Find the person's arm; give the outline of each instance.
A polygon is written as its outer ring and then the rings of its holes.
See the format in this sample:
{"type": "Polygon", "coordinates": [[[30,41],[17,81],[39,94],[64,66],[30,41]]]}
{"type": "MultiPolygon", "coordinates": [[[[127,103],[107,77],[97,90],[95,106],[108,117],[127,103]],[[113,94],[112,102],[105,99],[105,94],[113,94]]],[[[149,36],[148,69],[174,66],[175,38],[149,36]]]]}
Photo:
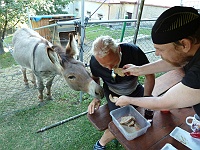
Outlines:
{"type": "MultiPolygon", "coordinates": [[[[99,99],[95,98],[94,98],[88,106],[88,112],[89,114],[93,114],[95,110],[98,110],[100,106],[101,102],[99,99]]],[[[98,77],[94,77],[96,76],[91,75],[94,81],[98,84],[100,84],[100,78],[98,77]]]]}
{"type": "Polygon", "coordinates": [[[132,64],[128,64],[123,66],[124,69],[123,72],[125,75],[133,75],[137,76],[149,74],[152,74],[160,72],[165,72],[176,69],[177,68],[179,67],[176,67],[169,63],[163,60],[158,60],[158,61],[150,63],[140,66],[136,66],[132,64]]]}
{"type": "Polygon", "coordinates": [[[98,110],[100,106],[101,103],[99,99],[95,98],[94,98],[90,104],[88,106],[88,112],[89,114],[93,114],[95,110],[98,110]]]}
{"type": "Polygon", "coordinates": [[[149,75],[145,75],[144,86],[144,96],[151,96],[152,94],[153,89],[155,84],[155,75],[153,74],[147,74],[149,75]]]}
{"type": "Polygon", "coordinates": [[[200,89],[194,89],[186,86],[181,83],[179,83],[173,87],[166,92],[162,97],[139,97],[141,98],[134,97],[120,96],[117,101],[116,104],[118,106],[125,106],[130,104],[150,109],[156,110],[169,109],[180,108],[189,107],[197,104],[200,103],[200,98],[199,100],[200,94],[200,89]]]}

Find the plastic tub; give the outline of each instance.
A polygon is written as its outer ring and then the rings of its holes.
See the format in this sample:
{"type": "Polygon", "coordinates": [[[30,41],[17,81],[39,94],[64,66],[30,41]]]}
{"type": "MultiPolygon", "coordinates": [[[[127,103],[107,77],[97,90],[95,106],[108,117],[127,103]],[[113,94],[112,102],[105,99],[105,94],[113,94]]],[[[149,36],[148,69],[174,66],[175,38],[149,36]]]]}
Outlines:
{"type": "Polygon", "coordinates": [[[122,107],[114,110],[110,112],[110,114],[112,118],[113,122],[120,131],[124,136],[127,140],[131,140],[135,139],[135,138],[140,136],[145,133],[146,133],[147,129],[152,125],[133,107],[134,106],[129,105],[128,106],[122,107]],[[120,124],[121,118],[121,117],[125,116],[131,116],[135,117],[136,123],[139,125],[140,129],[136,131],[137,130],[132,131],[127,129],[125,126],[120,124]]]}

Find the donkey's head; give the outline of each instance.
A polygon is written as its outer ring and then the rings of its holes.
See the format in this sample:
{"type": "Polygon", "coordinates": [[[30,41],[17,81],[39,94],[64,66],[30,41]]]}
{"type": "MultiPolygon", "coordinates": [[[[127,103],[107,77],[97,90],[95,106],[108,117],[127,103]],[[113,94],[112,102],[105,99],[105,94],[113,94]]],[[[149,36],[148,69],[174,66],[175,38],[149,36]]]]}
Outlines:
{"type": "Polygon", "coordinates": [[[72,33],[69,36],[69,41],[66,47],[66,50],[63,50],[61,47],[57,46],[49,47],[48,46],[47,51],[49,58],[53,64],[54,64],[58,71],[64,78],[68,84],[73,90],[86,92],[87,93],[94,97],[99,98],[103,98],[104,94],[103,95],[103,90],[100,85],[97,84],[91,77],[85,68],[82,62],[75,59],[74,58],[78,51],[77,44],[72,33]]]}

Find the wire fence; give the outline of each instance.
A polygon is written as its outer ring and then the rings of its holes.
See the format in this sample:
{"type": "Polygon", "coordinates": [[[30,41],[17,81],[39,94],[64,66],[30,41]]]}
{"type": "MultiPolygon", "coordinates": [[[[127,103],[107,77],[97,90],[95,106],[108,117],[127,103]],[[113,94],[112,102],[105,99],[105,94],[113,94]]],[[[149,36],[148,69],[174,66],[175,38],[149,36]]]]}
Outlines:
{"type": "MultiPolygon", "coordinates": [[[[1,99],[0,103],[4,106],[1,110],[1,115],[6,115],[21,109],[25,109],[27,107],[38,104],[37,93],[37,89],[30,83],[29,89],[25,87],[23,80],[22,73],[20,70],[20,66],[14,64],[11,68],[7,68],[2,72],[0,72],[0,84],[1,82],[0,90],[0,99],[1,99]]],[[[99,36],[104,35],[108,35],[114,38],[118,42],[124,42],[133,43],[135,28],[136,22],[116,22],[108,23],[104,23],[99,23],[87,24],[85,27],[85,33],[84,42],[83,46],[79,45],[79,49],[83,49],[83,61],[88,67],[91,54],[91,46],[94,40],[99,36]]],[[[141,22],[136,44],[145,52],[150,62],[151,62],[156,60],[160,58],[155,56],[150,34],[152,26],[154,22],[153,20],[146,20],[141,22]]],[[[52,89],[52,94],[55,100],[66,99],[71,99],[76,98],[78,102],[80,96],[80,92],[74,91],[68,87],[63,78],[57,75],[53,82],[52,89]]],[[[69,32],[56,32],[59,38],[55,38],[50,42],[61,43],[64,47],[67,42],[69,32]]],[[[46,36],[50,37],[54,37],[53,33],[54,27],[49,27],[49,32],[50,30],[51,35],[41,35],[44,37],[46,36]]],[[[63,28],[68,28],[67,25],[63,25],[63,28]]],[[[28,72],[28,77],[30,80],[30,72],[28,72]]],[[[86,68],[90,71],[89,67],[86,68]]],[[[76,26],[73,27],[76,28],[76,26]]],[[[10,50],[10,44],[9,47],[10,50]]]]}

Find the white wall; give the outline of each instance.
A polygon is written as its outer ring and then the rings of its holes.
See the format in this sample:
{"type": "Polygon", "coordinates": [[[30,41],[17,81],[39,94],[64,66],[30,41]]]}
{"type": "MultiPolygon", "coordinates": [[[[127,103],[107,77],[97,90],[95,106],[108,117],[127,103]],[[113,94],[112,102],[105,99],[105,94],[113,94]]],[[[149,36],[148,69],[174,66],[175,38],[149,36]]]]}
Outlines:
{"type": "MultiPolygon", "coordinates": [[[[113,4],[104,3],[97,11],[97,9],[101,4],[103,2],[86,0],[85,1],[84,7],[85,5],[84,14],[85,16],[89,17],[89,14],[86,12],[90,12],[90,14],[95,14],[90,18],[93,20],[99,20],[99,15],[102,15],[102,19],[100,20],[102,20],[123,19],[127,12],[132,13],[132,18],[135,19],[137,14],[137,4],[129,3],[111,3],[113,4]],[[110,12],[109,10],[110,7],[110,12]]],[[[180,6],[181,3],[183,3],[183,6],[194,6],[195,4],[195,8],[200,7],[200,0],[145,0],[145,4],[143,8],[143,12],[142,17],[143,18],[149,19],[156,18],[164,11],[169,8],[173,6],[178,5],[180,6]]],[[[72,4],[72,1],[66,9],[70,14],[74,14],[78,15],[75,17],[81,17],[82,8],[81,7],[81,1],[83,0],[75,0],[72,4]],[[75,10],[78,9],[78,11],[75,10]]]]}
{"type": "MultiPolygon", "coordinates": [[[[99,14],[103,15],[103,16],[102,20],[115,19],[120,19],[124,18],[124,16],[126,12],[130,12],[133,13],[134,11],[134,4],[112,4],[104,3],[98,10],[98,8],[101,4],[102,3],[91,1],[89,1],[85,0],[84,7],[85,5],[84,14],[85,16],[89,17],[88,13],[86,12],[91,12],[92,15],[94,13],[91,18],[95,20],[99,20],[99,14]]],[[[65,10],[69,13],[76,14],[77,16],[75,17],[81,17],[81,11],[82,13],[81,6],[81,0],[77,0],[75,1],[70,3],[66,9],[65,10]],[[77,9],[80,11],[75,11],[77,9]]]]}

